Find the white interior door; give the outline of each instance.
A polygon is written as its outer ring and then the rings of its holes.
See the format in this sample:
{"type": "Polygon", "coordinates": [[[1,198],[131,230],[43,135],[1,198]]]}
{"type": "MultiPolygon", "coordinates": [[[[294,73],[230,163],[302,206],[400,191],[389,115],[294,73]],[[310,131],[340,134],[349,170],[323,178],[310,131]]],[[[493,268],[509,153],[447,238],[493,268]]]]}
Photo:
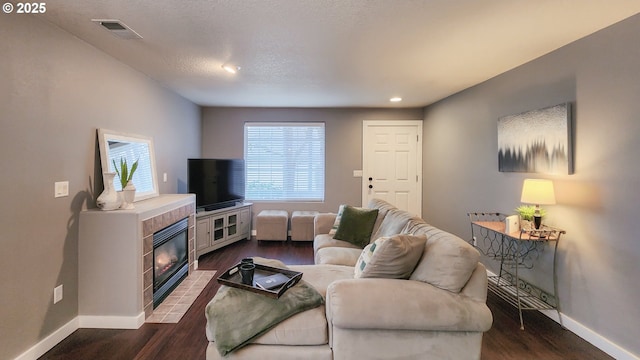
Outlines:
{"type": "Polygon", "coordinates": [[[363,206],[367,204],[372,198],[378,198],[389,202],[398,208],[412,213],[421,217],[422,161],[422,121],[363,121],[363,157],[362,192],[363,206]]]}

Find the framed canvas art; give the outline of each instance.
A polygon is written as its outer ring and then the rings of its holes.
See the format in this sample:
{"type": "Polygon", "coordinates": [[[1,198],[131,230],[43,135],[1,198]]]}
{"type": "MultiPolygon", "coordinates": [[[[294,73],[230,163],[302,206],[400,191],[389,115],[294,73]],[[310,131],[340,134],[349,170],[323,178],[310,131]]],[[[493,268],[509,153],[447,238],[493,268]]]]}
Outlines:
{"type": "Polygon", "coordinates": [[[555,174],[573,174],[573,160],[571,134],[571,103],[565,103],[550,107],[502,117],[498,119],[498,160],[500,172],[521,172],[555,174]]]}

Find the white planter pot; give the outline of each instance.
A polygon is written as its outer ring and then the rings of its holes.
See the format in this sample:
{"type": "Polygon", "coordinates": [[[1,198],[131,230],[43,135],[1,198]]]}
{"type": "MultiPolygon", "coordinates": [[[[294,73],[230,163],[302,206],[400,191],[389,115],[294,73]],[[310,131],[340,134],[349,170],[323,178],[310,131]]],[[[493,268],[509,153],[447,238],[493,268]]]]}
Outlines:
{"type": "Polygon", "coordinates": [[[132,181],[129,181],[126,186],[122,191],[122,200],[123,198],[122,204],[119,209],[124,209],[128,210],[130,209],[134,209],[134,202],[136,189],[132,181]]]}

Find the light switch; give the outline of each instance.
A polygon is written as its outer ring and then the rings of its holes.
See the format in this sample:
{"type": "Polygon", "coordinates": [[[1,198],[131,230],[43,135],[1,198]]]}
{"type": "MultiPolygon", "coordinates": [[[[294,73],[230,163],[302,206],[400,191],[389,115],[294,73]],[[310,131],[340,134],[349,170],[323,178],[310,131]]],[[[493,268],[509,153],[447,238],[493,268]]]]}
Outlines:
{"type": "Polygon", "coordinates": [[[69,195],[69,181],[63,181],[61,182],[55,182],[54,189],[54,197],[58,198],[59,197],[64,197],[69,195]]]}
{"type": "Polygon", "coordinates": [[[59,302],[63,299],[63,285],[60,285],[54,288],[54,304],[55,304],[59,302]]]}
{"type": "Polygon", "coordinates": [[[163,173],[163,182],[165,182],[166,184],[167,180],[167,173],[165,173],[167,172],[163,173]]]}
{"type": "Polygon", "coordinates": [[[363,175],[363,171],[361,170],[353,170],[353,177],[362,177],[363,175]]]}

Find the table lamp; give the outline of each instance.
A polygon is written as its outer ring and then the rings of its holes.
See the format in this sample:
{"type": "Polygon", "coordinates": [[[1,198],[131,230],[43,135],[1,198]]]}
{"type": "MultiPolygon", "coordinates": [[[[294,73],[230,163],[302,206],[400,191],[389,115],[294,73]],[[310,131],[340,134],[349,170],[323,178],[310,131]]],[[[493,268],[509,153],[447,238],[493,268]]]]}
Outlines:
{"type": "Polygon", "coordinates": [[[540,205],[549,205],[556,204],[553,184],[551,180],[539,179],[525,179],[523,185],[521,197],[521,203],[535,204],[534,223],[536,229],[540,229],[541,222],[540,205]]]}

